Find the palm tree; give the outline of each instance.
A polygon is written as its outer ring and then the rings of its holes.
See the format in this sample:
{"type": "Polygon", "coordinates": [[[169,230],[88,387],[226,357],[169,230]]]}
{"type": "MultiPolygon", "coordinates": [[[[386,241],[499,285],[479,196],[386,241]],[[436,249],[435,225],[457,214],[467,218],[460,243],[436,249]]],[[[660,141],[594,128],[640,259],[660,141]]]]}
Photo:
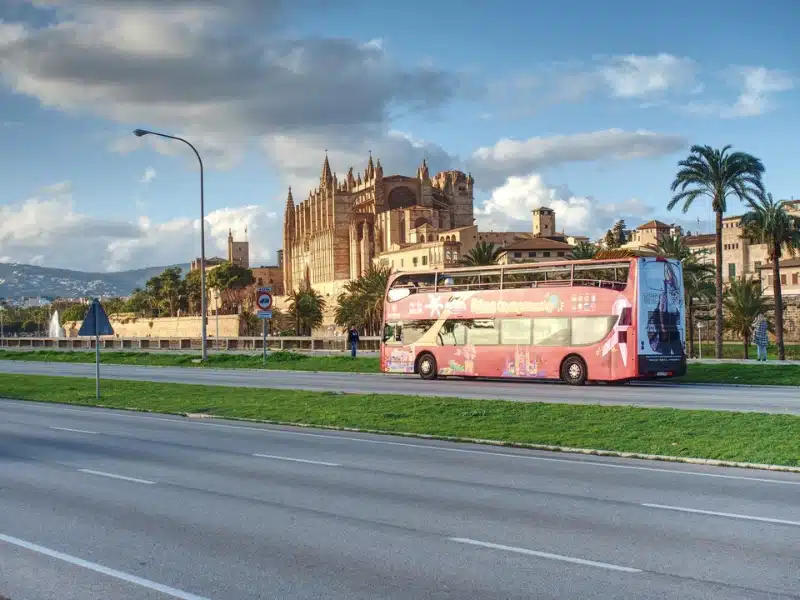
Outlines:
{"type": "Polygon", "coordinates": [[[571,254],[573,259],[578,260],[586,260],[594,258],[597,253],[598,249],[595,245],[585,241],[581,241],[573,247],[571,254]]]}
{"type": "Polygon", "coordinates": [[[702,300],[715,290],[711,282],[712,269],[710,265],[700,262],[697,253],[693,252],[686,244],[685,237],[680,234],[661,237],[657,245],[648,247],[654,250],[663,256],[681,261],[682,265],[686,312],[686,323],[689,352],[690,357],[694,356],[694,305],[696,300],[702,300]]]}
{"type": "Polygon", "coordinates": [[[730,331],[740,336],[743,340],[744,351],[743,358],[749,359],[749,347],[752,336],[753,321],[758,314],[765,314],[772,309],[771,303],[763,296],[763,292],[759,282],[751,279],[741,279],[732,281],[725,295],[724,306],[726,313],[725,328],[730,331]]]}
{"type": "Polygon", "coordinates": [[[338,296],[335,314],[335,320],[338,325],[344,327],[354,326],[367,335],[377,335],[382,326],[384,299],[391,271],[390,267],[370,265],[365,273],[357,279],[348,282],[343,293],[338,296]]]}
{"type": "Polygon", "coordinates": [[[465,254],[459,262],[465,266],[485,266],[497,264],[499,258],[503,251],[502,247],[497,246],[492,243],[481,241],[469,253],[465,254]]]}
{"type": "Polygon", "coordinates": [[[678,204],[682,204],[683,213],[687,212],[697,198],[703,196],[709,197],[716,216],[716,239],[715,280],[717,292],[716,299],[716,329],[715,352],[717,358],[722,358],[723,352],[723,278],[722,218],[727,208],[727,200],[730,195],[748,203],[765,194],[762,179],[764,166],[760,159],[743,152],[729,152],[731,146],[726,146],[720,150],[707,146],[693,145],[689,156],[678,163],[679,169],[671,186],[672,192],[677,192],[667,205],[670,211],[678,204]]]}
{"type": "Polygon", "coordinates": [[[301,335],[305,334],[309,335],[322,324],[324,317],[323,313],[326,303],[323,297],[319,293],[309,286],[303,285],[300,289],[293,291],[289,296],[289,301],[288,312],[294,318],[296,335],[301,335]]]}
{"type": "Polygon", "coordinates": [[[750,202],[751,210],[742,217],[741,224],[745,231],[745,234],[766,244],[769,259],[772,264],[772,270],[775,311],[775,336],[778,360],[785,360],[783,304],[780,274],[780,258],[785,254],[794,257],[800,244],[800,218],[787,214],[785,201],[774,201],[771,193],[756,200],[750,202]]]}
{"type": "Polygon", "coordinates": [[[681,261],[693,255],[692,251],[686,244],[685,238],[680,234],[673,234],[675,235],[662,236],[655,245],[647,245],[646,247],[654,250],[664,257],[673,258],[681,261]]]}
{"type": "Polygon", "coordinates": [[[694,338],[697,320],[696,315],[698,302],[703,304],[712,302],[716,295],[716,290],[713,280],[713,266],[698,261],[698,257],[694,255],[684,260],[683,274],[686,308],[686,314],[689,343],[689,357],[695,357],[695,351],[694,338]]]}

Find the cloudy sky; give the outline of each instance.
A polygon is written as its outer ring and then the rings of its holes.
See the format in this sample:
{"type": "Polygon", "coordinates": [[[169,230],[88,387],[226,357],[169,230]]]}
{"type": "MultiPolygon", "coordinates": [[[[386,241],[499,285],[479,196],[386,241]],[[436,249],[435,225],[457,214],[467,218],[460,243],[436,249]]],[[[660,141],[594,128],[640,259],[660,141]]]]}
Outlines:
{"type": "Polygon", "coordinates": [[[384,3],[374,0],[4,0],[0,1],[0,137],[3,183],[0,193],[0,260],[88,270],[116,270],[188,261],[199,253],[198,171],[195,156],[181,143],[131,135],[137,126],[188,137],[206,161],[207,254],[222,254],[229,227],[241,238],[247,228],[253,263],[274,262],[287,186],[292,185],[297,200],[314,186],[327,148],[334,170],[363,169],[370,149],[389,173],[413,174],[424,156],[434,171],[455,168],[471,171],[476,181],[476,212],[482,228],[528,231],[530,210],[545,203],[558,211],[559,228],[595,236],[621,216],[632,226],[655,217],[703,231],[709,229],[707,203],[686,214],[665,211],[675,167],[692,143],[726,145],[756,154],[766,162],[766,184],[776,197],[800,196],[797,163],[800,147],[800,17],[795,0],[771,0],[756,8],[745,0],[676,1],[656,4],[634,0],[540,2],[500,0],[491,3],[435,0],[384,3]]]}

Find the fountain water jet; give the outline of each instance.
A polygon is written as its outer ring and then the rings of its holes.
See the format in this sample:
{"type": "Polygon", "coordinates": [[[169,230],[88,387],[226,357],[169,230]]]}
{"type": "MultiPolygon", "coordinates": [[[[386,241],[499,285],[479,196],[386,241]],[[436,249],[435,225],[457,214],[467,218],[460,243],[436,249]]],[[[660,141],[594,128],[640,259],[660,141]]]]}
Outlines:
{"type": "Polygon", "coordinates": [[[64,329],[60,325],[60,316],[58,310],[55,310],[51,318],[49,325],[48,333],[48,337],[53,338],[61,338],[65,337],[64,329]]]}

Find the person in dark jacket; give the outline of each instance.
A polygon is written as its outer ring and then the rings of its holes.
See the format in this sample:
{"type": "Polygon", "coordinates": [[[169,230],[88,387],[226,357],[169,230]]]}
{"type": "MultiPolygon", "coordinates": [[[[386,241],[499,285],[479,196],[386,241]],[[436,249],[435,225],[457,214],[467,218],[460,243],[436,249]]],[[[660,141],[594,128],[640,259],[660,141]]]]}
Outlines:
{"type": "Polygon", "coordinates": [[[354,325],[350,330],[348,334],[348,344],[351,350],[351,356],[356,357],[357,348],[359,340],[359,335],[354,325]]]}

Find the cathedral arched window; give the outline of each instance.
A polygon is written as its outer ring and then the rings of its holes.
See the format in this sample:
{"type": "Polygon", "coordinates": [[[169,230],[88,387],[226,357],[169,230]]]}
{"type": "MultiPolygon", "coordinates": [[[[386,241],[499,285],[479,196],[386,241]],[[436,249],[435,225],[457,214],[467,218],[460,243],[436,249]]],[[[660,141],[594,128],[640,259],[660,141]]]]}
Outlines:
{"type": "Polygon", "coordinates": [[[416,204],[416,196],[413,190],[404,186],[402,186],[392,189],[388,196],[388,204],[390,209],[398,209],[413,206],[416,204]]]}

